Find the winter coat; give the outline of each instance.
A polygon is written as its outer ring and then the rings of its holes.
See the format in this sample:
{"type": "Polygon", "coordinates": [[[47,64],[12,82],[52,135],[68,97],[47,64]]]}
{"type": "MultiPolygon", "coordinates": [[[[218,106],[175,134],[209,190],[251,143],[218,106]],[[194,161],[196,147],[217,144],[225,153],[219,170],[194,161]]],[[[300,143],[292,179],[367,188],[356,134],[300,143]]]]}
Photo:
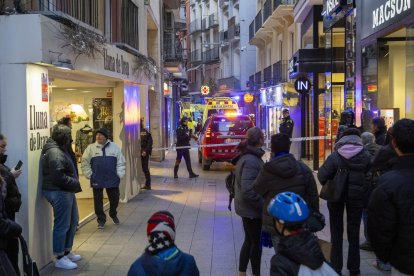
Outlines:
{"type": "Polygon", "coordinates": [[[371,170],[380,173],[378,174],[383,174],[391,169],[396,162],[398,156],[397,155],[391,144],[389,144],[381,147],[374,158],[372,163],[372,167],[371,170]]]}
{"type": "Polygon", "coordinates": [[[119,187],[120,180],[125,174],[125,159],[119,147],[109,140],[103,145],[96,142],[88,146],[82,157],[82,169],[83,173],[90,181],[92,188],[112,188],[119,187]]]}
{"type": "Polygon", "coordinates": [[[247,150],[235,158],[232,162],[236,164],[235,173],[235,198],[234,196],[235,211],[239,216],[253,219],[262,217],[262,210],[264,201],[261,195],[258,194],[253,188],[253,183],[262,168],[264,163],[262,159],[261,159],[264,154],[263,150],[255,147],[247,146],[247,150]]]}
{"type": "Polygon", "coordinates": [[[22,203],[21,199],[21,195],[20,193],[14,177],[9,167],[6,166],[5,163],[7,159],[7,155],[3,155],[2,157],[1,155],[0,166],[0,174],[4,179],[7,185],[7,195],[5,199],[5,209],[8,217],[10,218],[14,217],[15,213],[19,211],[20,208],[22,203]]]}
{"type": "Polygon", "coordinates": [[[40,161],[41,163],[43,180],[42,178],[42,189],[49,191],[62,191],[77,192],[81,191],[80,183],[75,169],[69,153],[65,152],[65,148],[60,146],[51,138],[49,138],[46,143],[42,150],[40,161]]]}
{"type": "Polygon", "coordinates": [[[328,180],[333,179],[336,173],[339,168],[347,168],[349,172],[346,190],[344,196],[345,202],[347,199],[354,200],[365,200],[367,196],[369,185],[366,181],[366,174],[370,168],[370,157],[367,152],[363,148],[361,138],[353,135],[343,137],[335,144],[335,150],[327,159],[318,171],[318,179],[323,186],[328,180]]]}
{"type": "Polygon", "coordinates": [[[414,275],[414,189],[414,155],[398,157],[392,170],[379,177],[377,187],[373,192],[368,207],[368,234],[374,251],[379,259],[390,262],[393,267],[405,274],[414,275]]]}
{"type": "Polygon", "coordinates": [[[316,270],[322,266],[325,260],[321,249],[317,241],[317,238],[311,233],[307,231],[304,231],[300,233],[287,236],[282,236],[278,245],[278,254],[273,256],[271,260],[271,264],[270,275],[275,276],[294,276],[298,275],[301,265],[306,266],[313,270],[316,270]]]}
{"type": "Polygon", "coordinates": [[[374,133],[375,137],[375,143],[381,146],[385,144],[386,136],[386,131],[384,130],[382,131],[378,131],[374,133]]]}
{"type": "Polygon", "coordinates": [[[273,197],[279,193],[288,191],[296,193],[303,197],[313,211],[319,211],[319,198],[316,183],[312,171],[303,163],[296,160],[292,154],[286,154],[274,158],[269,162],[264,165],[253,184],[254,190],[264,198],[263,219],[263,226],[266,231],[270,233],[275,233],[273,219],[267,212],[267,207],[273,197]]]}
{"type": "Polygon", "coordinates": [[[288,135],[291,139],[293,133],[294,123],[290,116],[283,118],[283,122],[280,124],[279,128],[279,132],[288,135]]]}
{"type": "Polygon", "coordinates": [[[369,155],[372,161],[373,161],[375,157],[381,148],[382,147],[375,143],[371,143],[364,145],[364,147],[365,150],[369,155]]]}
{"type": "Polygon", "coordinates": [[[177,255],[170,259],[166,260],[162,259],[157,256],[150,255],[145,252],[132,264],[128,272],[128,276],[197,276],[200,274],[193,256],[190,255],[183,252],[179,251],[177,255]]]}
{"type": "MultiPolygon", "coordinates": [[[[6,249],[7,243],[8,240],[21,234],[22,230],[21,226],[15,222],[9,219],[8,219],[5,208],[4,199],[4,198],[1,192],[0,195],[0,251],[6,249]]],[[[6,189],[6,185],[0,178],[0,191],[1,191],[6,189]]]]}
{"type": "Polygon", "coordinates": [[[190,146],[191,134],[189,128],[185,125],[181,124],[177,129],[176,133],[177,139],[176,146],[179,147],[186,146],[190,146]]]}
{"type": "Polygon", "coordinates": [[[144,129],[140,132],[141,144],[141,152],[145,152],[147,155],[151,155],[152,153],[153,142],[152,135],[145,129],[144,129]]]}

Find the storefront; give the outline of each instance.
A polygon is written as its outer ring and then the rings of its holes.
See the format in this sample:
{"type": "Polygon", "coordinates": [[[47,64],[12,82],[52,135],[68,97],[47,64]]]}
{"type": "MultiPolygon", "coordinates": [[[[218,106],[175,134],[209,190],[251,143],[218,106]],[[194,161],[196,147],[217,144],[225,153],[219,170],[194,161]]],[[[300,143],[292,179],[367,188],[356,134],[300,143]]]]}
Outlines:
{"type": "Polygon", "coordinates": [[[372,118],[379,116],[384,117],[388,128],[400,118],[414,118],[414,9],[412,0],[378,0],[376,1],[360,1],[356,3],[361,7],[357,16],[361,18],[359,26],[361,43],[357,49],[359,56],[357,67],[361,76],[357,83],[362,95],[361,108],[362,128],[370,131],[372,118]]]}
{"type": "MultiPolygon", "coordinates": [[[[103,126],[108,129],[112,140],[121,147],[127,163],[125,176],[121,181],[121,201],[125,202],[139,193],[139,188],[142,176],[140,169],[139,142],[139,125],[141,116],[145,118],[144,124],[149,125],[148,93],[155,84],[136,76],[132,70],[137,57],[110,44],[102,44],[101,54],[93,56],[77,55],[62,36],[63,25],[45,16],[32,14],[1,17],[0,37],[8,37],[14,41],[0,46],[0,131],[9,139],[8,150],[10,165],[22,159],[24,166],[22,175],[17,179],[22,196],[23,205],[16,218],[23,228],[23,234],[28,241],[32,255],[41,268],[52,259],[52,209],[42,195],[39,180],[39,160],[42,148],[50,135],[51,128],[63,117],[71,117],[72,124],[73,149],[80,155],[94,139],[93,131],[103,126]],[[31,32],[21,32],[22,26],[31,26],[31,32]]],[[[93,212],[92,193],[89,182],[82,174],[78,163],[82,192],[77,194],[81,221],[88,220],[93,212]]]]}

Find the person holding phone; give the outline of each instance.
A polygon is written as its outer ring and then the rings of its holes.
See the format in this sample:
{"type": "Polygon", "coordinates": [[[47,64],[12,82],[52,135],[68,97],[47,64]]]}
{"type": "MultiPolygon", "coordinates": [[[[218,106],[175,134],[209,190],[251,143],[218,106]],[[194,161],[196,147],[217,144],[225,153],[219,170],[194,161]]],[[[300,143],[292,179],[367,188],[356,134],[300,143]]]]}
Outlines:
{"type": "MultiPolygon", "coordinates": [[[[10,168],[5,164],[7,160],[6,150],[7,144],[6,137],[2,134],[0,134],[0,174],[3,178],[6,184],[6,188],[7,192],[4,202],[5,206],[5,211],[7,218],[14,222],[15,220],[15,215],[19,210],[22,203],[21,199],[21,195],[19,191],[18,187],[16,183],[16,179],[21,175],[22,171],[21,168],[22,164],[21,160],[14,168],[10,168]]],[[[8,239],[6,247],[6,251],[9,259],[12,264],[15,271],[17,275],[20,275],[18,261],[19,246],[18,239],[8,239]]]]}

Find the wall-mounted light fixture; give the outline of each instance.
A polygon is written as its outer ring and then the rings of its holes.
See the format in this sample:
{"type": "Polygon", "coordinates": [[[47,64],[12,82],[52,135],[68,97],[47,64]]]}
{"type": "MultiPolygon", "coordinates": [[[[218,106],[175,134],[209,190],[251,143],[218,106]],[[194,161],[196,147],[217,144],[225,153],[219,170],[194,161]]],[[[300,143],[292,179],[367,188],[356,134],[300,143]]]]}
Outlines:
{"type": "Polygon", "coordinates": [[[51,53],[57,54],[57,56],[56,58],[52,60],[51,64],[57,68],[65,70],[72,70],[74,69],[72,63],[70,59],[65,59],[60,56],[64,53],[59,52],[49,51],[51,53]]]}

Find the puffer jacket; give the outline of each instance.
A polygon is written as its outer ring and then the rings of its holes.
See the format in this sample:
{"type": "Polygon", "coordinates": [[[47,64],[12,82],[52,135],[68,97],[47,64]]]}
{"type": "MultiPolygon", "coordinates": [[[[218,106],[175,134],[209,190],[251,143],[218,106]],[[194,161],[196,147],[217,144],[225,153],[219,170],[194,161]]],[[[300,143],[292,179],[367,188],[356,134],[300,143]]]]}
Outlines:
{"type": "Polygon", "coordinates": [[[264,201],[261,195],[258,194],[253,188],[253,183],[262,168],[264,163],[262,159],[264,153],[263,149],[247,146],[247,150],[235,158],[232,162],[236,164],[235,175],[235,198],[234,196],[235,211],[239,216],[252,219],[261,218],[263,205],[264,201]]]}
{"type": "Polygon", "coordinates": [[[333,179],[336,173],[339,168],[347,168],[349,172],[348,177],[346,190],[344,193],[344,200],[350,199],[351,200],[366,200],[369,188],[369,184],[366,180],[366,174],[370,168],[370,156],[363,148],[360,136],[350,135],[341,138],[335,145],[335,150],[327,159],[318,171],[318,179],[323,186],[328,180],[333,179]]]}
{"type": "Polygon", "coordinates": [[[368,234],[374,251],[379,259],[390,262],[393,267],[405,274],[414,275],[414,189],[414,156],[412,155],[398,157],[395,164],[390,171],[379,177],[377,187],[373,192],[368,207],[368,234]]]}
{"type": "Polygon", "coordinates": [[[317,241],[317,238],[311,233],[307,231],[302,232],[297,234],[281,237],[278,246],[278,254],[272,257],[271,264],[270,275],[275,276],[294,276],[298,275],[301,265],[306,266],[313,270],[317,270],[323,265],[325,260],[321,249],[317,241]]]}
{"type": "Polygon", "coordinates": [[[6,185],[2,180],[0,177],[0,250],[5,250],[7,245],[7,241],[11,238],[19,236],[21,234],[22,230],[21,226],[15,222],[7,218],[7,215],[5,210],[4,199],[3,195],[6,189],[6,185]]]}
{"type": "Polygon", "coordinates": [[[7,160],[7,155],[4,155],[0,156],[0,174],[4,179],[7,185],[7,195],[5,199],[5,209],[8,217],[10,218],[14,217],[15,213],[19,211],[20,208],[22,203],[21,199],[21,195],[20,193],[14,177],[9,167],[6,166],[5,163],[7,160]]]}
{"type": "Polygon", "coordinates": [[[296,160],[292,154],[286,154],[274,158],[269,162],[264,165],[253,184],[255,191],[261,195],[265,199],[263,211],[263,228],[268,232],[274,234],[275,230],[273,224],[273,218],[267,213],[267,207],[273,197],[279,193],[288,191],[296,193],[303,197],[313,211],[319,211],[319,198],[316,183],[311,170],[303,163],[296,160]]]}
{"type": "Polygon", "coordinates": [[[83,173],[90,181],[92,188],[114,188],[119,186],[120,180],[125,174],[125,159],[119,147],[114,143],[108,140],[104,145],[102,145],[96,142],[87,147],[82,157],[82,169],[83,173]]]}
{"type": "Polygon", "coordinates": [[[81,191],[80,183],[75,169],[69,153],[65,153],[63,148],[58,145],[52,138],[49,138],[46,143],[42,150],[41,157],[40,161],[42,166],[42,177],[43,175],[42,188],[43,190],[52,191],[62,191],[77,192],[81,191]]]}

